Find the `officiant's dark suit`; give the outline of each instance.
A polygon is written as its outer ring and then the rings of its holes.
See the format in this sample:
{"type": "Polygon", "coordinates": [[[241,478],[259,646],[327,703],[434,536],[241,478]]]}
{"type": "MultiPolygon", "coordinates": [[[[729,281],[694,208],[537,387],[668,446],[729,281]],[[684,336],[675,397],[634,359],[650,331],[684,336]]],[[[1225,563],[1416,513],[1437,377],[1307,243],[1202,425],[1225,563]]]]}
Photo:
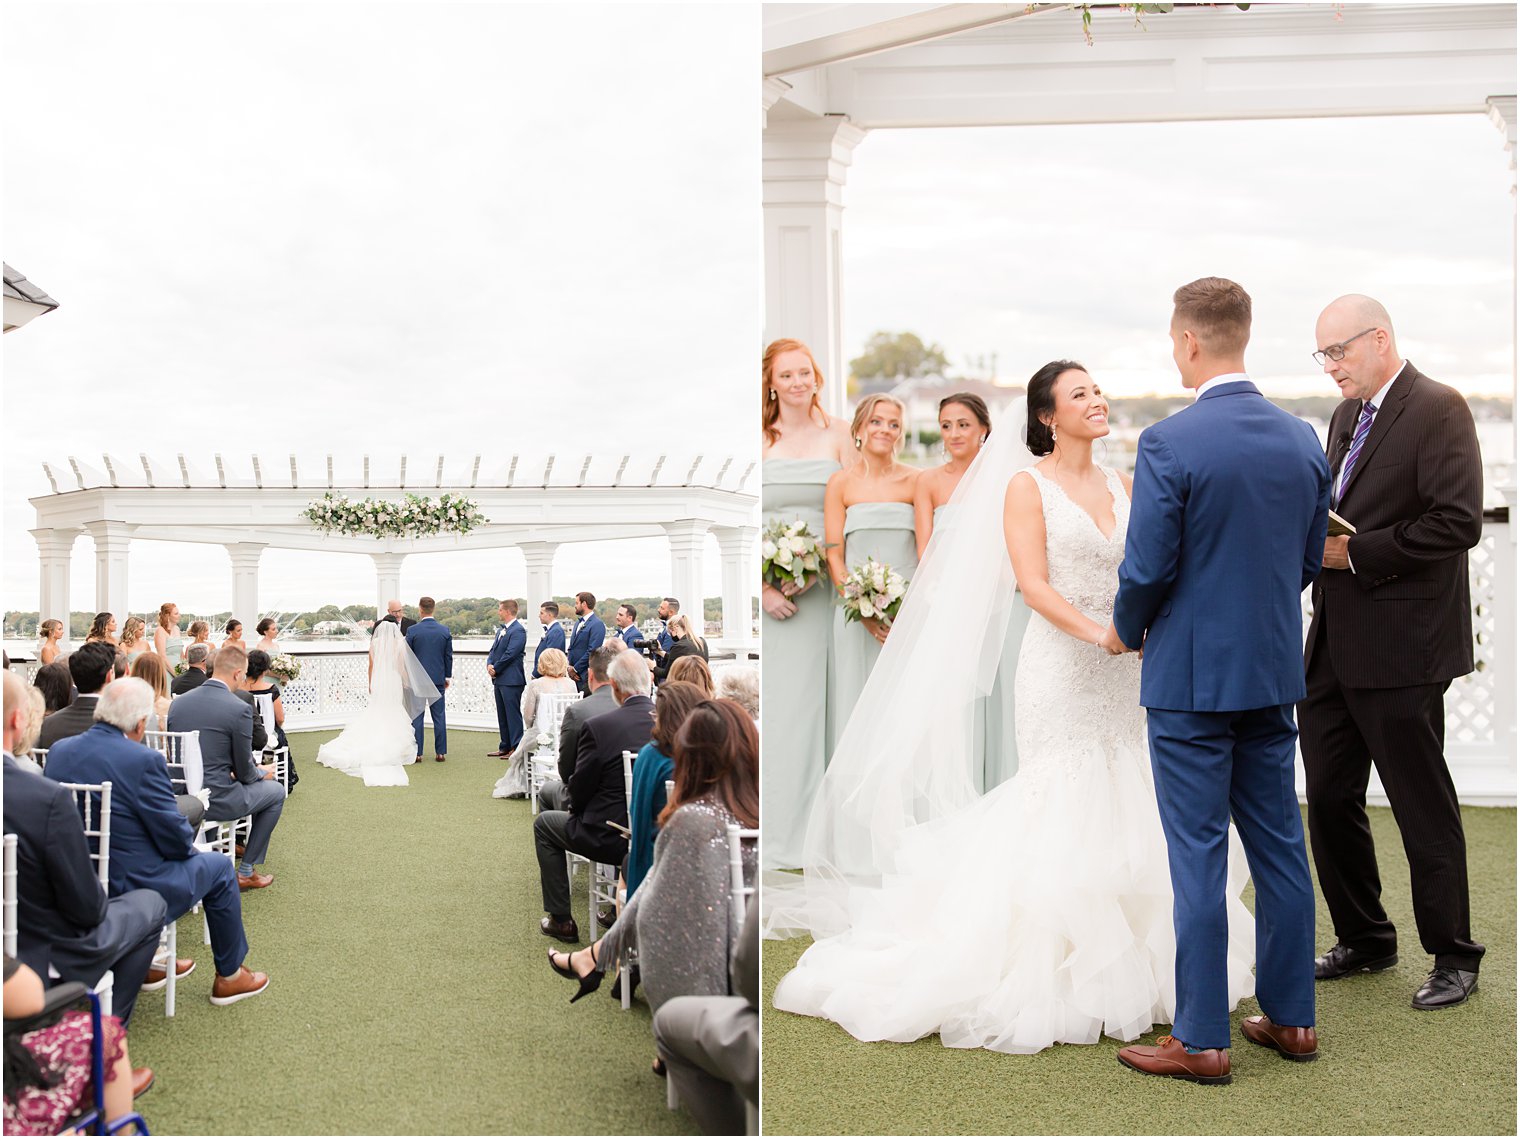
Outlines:
{"type": "MultiPolygon", "coordinates": [[[[1298,708],[1307,785],[1309,829],[1318,875],[1339,942],[1359,961],[1382,962],[1395,953],[1397,934],[1380,901],[1380,878],[1364,804],[1370,764],[1375,764],[1397,820],[1410,866],[1413,907],[1422,945],[1440,967],[1476,972],[1485,948],[1471,937],[1465,843],[1457,797],[1444,757],[1445,692],[1453,679],[1471,672],[1474,665],[1467,551],[1482,538],[1482,468],[1473,418],[1464,396],[1403,362],[1378,406],[1381,389],[1343,402],[1331,417],[1327,449],[1339,494],[1333,509],[1358,529],[1347,547],[1350,569],[1324,568],[1313,590],[1314,614],[1306,642],[1307,696],[1298,708]],[[1377,407],[1349,474],[1343,472],[1366,401],[1377,407]]],[[[1358,351],[1373,335],[1346,345],[1345,365],[1356,363],[1358,351]]],[[[1363,387],[1372,390],[1382,376],[1375,373],[1363,387]]]]}
{"type": "Polygon", "coordinates": [[[577,761],[568,786],[568,811],[544,810],[535,818],[534,835],[540,869],[543,904],[548,917],[544,931],[559,936],[576,933],[570,913],[570,890],[564,853],[567,849],[600,863],[621,864],[627,852],[627,839],[606,824],[611,821],[627,826],[626,794],[622,760],[624,750],[636,753],[652,738],[654,705],[647,695],[628,695],[617,708],[590,719],[580,728],[577,761]],[[563,932],[554,933],[551,924],[563,932]]]}
{"type": "Polygon", "coordinates": [[[379,623],[399,624],[403,637],[418,621],[403,615],[399,621],[394,615],[388,614],[376,621],[370,630],[372,637],[379,623]]]}

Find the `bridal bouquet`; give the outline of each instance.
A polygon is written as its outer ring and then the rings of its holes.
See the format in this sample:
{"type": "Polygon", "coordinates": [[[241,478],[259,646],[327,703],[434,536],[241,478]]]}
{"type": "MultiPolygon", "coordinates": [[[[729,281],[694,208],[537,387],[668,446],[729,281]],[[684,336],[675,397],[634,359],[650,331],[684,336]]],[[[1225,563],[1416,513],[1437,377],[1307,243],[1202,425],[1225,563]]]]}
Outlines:
{"type": "Polygon", "coordinates": [[[842,586],[844,612],[847,620],[877,619],[890,625],[900,608],[908,585],[902,575],[884,563],[868,558],[865,563],[851,569],[842,586]]]}
{"type": "Polygon", "coordinates": [[[283,685],[287,685],[300,677],[301,669],[300,663],[291,655],[282,653],[274,658],[270,663],[267,673],[283,685]]]}
{"type": "Polygon", "coordinates": [[[812,534],[806,522],[799,520],[789,522],[779,521],[774,523],[763,532],[761,545],[762,565],[762,578],[765,583],[778,588],[787,583],[805,587],[809,575],[817,575],[823,567],[825,545],[812,534]]]}

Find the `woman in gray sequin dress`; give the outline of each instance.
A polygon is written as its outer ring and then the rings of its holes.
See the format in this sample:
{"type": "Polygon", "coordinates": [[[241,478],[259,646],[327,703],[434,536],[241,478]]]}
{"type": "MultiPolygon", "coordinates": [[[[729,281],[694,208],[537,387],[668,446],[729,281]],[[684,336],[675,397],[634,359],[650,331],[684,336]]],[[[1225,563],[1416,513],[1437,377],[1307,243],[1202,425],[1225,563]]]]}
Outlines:
{"type": "MultiPolygon", "coordinates": [[[[574,972],[587,992],[599,985],[607,965],[616,961],[626,943],[637,945],[642,982],[652,1011],[674,996],[729,994],[728,962],[738,928],[730,914],[727,827],[755,828],[758,824],[758,732],[746,712],[735,701],[705,700],[690,713],[675,743],[675,791],[663,815],[651,871],[608,932],[594,946],[571,953],[549,952],[550,964],[563,975],[574,972]]],[[[756,870],[756,852],[751,842],[743,848],[744,880],[752,886],[756,870]]]]}

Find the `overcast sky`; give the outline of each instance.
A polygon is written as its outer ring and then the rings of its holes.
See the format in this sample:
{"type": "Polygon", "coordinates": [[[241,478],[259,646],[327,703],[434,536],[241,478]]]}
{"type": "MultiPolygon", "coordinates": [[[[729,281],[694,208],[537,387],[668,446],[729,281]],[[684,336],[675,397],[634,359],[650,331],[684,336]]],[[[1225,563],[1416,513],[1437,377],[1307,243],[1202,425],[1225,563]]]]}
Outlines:
{"type": "MultiPolygon", "coordinates": [[[[8,4],[0,60],[7,90],[3,193],[4,259],[62,304],[4,340],[5,607],[35,608],[38,570],[28,497],[46,491],[41,459],[146,453],[171,465],[178,450],[209,471],[216,451],[242,471],[250,454],[356,457],[366,452],[392,471],[397,457],[466,453],[702,452],[750,459],[755,448],[751,383],[759,323],[758,9],[749,6],[541,4],[8,4]]],[[[227,554],[217,547],[137,543],[131,556],[129,602],[138,612],[174,597],[188,613],[231,604],[227,554]]],[[[261,607],[288,609],[374,599],[370,559],[267,551],[261,570],[261,607]]],[[[665,541],[561,547],[554,585],[606,595],[663,593],[670,585],[665,541]]],[[[526,585],[522,557],[514,552],[417,557],[402,572],[407,597],[520,594],[526,585]]],[[[75,544],[72,606],[92,607],[92,543],[75,544]]],[[[704,592],[720,592],[716,543],[712,539],[704,592]]]]}
{"type": "Polygon", "coordinates": [[[849,359],[876,330],[911,330],[944,346],[955,368],[966,369],[966,357],[996,354],[1000,379],[1021,383],[1050,358],[1078,358],[1112,394],[1178,390],[1166,331],[1174,287],[1207,274],[1231,277],[1253,294],[1254,330],[1247,363],[1271,394],[1336,393],[1310,359],[1318,311],[1344,292],[1369,292],[1389,308],[1402,351],[1429,375],[1469,393],[1512,394],[1515,297],[1512,176],[1502,134],[1484,115],[1450,116],[875,131],[856,148],[848,176],[844,235],[845,349],[849,359]]]}

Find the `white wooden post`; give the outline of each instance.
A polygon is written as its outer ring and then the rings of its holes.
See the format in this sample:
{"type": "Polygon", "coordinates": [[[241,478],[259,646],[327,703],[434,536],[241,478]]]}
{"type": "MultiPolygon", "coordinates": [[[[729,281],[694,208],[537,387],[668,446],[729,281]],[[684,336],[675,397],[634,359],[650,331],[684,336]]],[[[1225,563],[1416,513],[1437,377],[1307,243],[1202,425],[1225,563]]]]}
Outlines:
{"type": "Polygon", "coordinates": [[[132,527],[122,522],[114,521],[95,521],[85,525],[94,542],[96,575],[95,604],[98,612],[111,612],[116,618],[119,626],[124,625],[128,611],[128,560],[132,527]]]}
{"type": "Polygon", "coordinates": [[[742,658],[753,645],[752,628],[752,598],[756,591],[758,567],[750,564],[756,538],[754,527],[713,527],[720,548],[722,561],[723,639],[726,645],[733,647],[742,658]]]}
{"type": "Polygon", "coordinates": [[[702,520],[685,519],[663,524],[671,549],[671,575],[670,594],[679,600],[687,617],[693,624],[693,632],[705,637],[703,625],[703,560],[709,524],[702,520]]]}
{"type": "Polygon", "coordinates": [[[73,530],[45,528],[31,530],[39,548],[40,567],[39,622],[52,618],[60,619],[64,627],[60,647],[66,651],[70,645],[70,580],[72,548],[78,532],[73,530]]]}
{"type": "Polygon", "coordinates": [[[536,647],[543,636],[544,627],[538,620],[539,608],[545,601],[553,600],[553,565],[557,544],[545,542],[529,542],[518,545],[526,561],[525,611],[520,614],[527,632],[525,656],[525,669],[528,676],[532,676],[532,660],[536,647]]]}
{"type": "Polygon", "coordinates": [[[377,580],[377,590],[376,615],[377,619],[384,615],[389,601],[401,598],[400,587],[401,570],[406,554],[392,552],[370,554],[376,566],[377,580]]]}
{"type": "Polygon", "coordinates": [[[232,617],[243,623],[249,633],[258,618],[258,566],[265,544],[252,542],[238,542],[224,545],[233,564],[232,617]]]}

